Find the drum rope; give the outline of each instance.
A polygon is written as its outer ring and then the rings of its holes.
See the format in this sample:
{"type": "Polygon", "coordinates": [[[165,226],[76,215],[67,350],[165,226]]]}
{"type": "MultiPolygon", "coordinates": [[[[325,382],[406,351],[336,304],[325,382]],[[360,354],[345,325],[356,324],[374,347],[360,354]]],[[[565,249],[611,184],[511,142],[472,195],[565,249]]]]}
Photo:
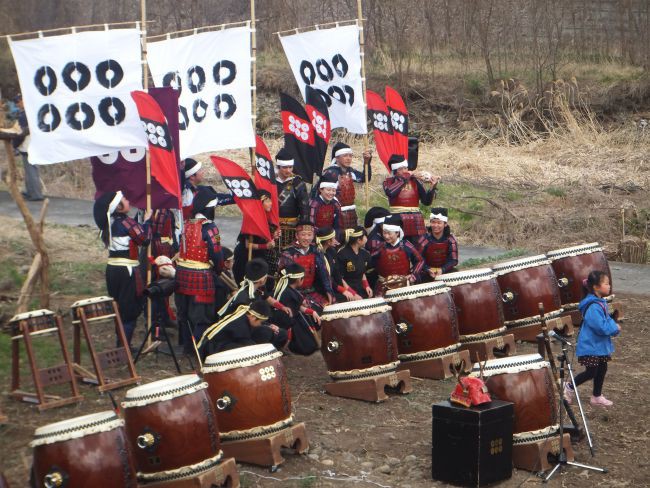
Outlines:
{"type": "Polygon", "coordinates": [[[214,362],[209,362],[209,357],[206,361],[202,369],[202,373],[222,372],[240,367],[246,367],[255,365],[281,357],[283,353],[279,351],[268,351],[266,352],[251,356],[245,359],[239,358],[235,358],[231,360],[223,361],[218,360],[214,362]]]}
{"type": "Polygon", "coordinates": [[[161,482],[174,480],[197,475],[210,469],[219,464],[223,456],[223,451],[220,450],[216,456],[207,459],[195,464],[181,467],[176,469],[163,471],[152,473],[137,472],[138,481],[145,482],[161,482]]]}

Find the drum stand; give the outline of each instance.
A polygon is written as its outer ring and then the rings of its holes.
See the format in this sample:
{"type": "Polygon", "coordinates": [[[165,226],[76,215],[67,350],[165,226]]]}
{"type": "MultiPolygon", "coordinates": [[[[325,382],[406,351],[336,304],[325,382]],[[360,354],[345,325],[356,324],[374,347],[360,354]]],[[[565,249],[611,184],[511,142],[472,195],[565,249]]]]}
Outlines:
{"type": "MultiPolygon", "coordinates": [[[[168,347],[178,373],[182,374],[180,366],[163,322],[165,319],[162,310],[165,308],[164,297],[151,297],[152,304],[151,309],[153,314],[154,309],[156,311],[152,321],[151,327],[147,331],[142,343],[139,348],[133,360],[134,365],[137,362],[145,347],[149,338],[153,335],[154,329],[158,328],[158,338],[162,334],[163,337],[168,347]]],[[[159,351],[156,347],[156,353],[159,351]]]]}
{"type": "MultiPolygon", "coordinates": [[[[562,341],[562,354],[557,357],[560,362],[559,372],[560,374],[560,383],[564,389],[564,373],[566,365],[576,397],[578,403],[590,449],[592,456],[594,455],[594,450],[593,445],[580,399],[577,387],[576,386],[571,363],[567,356],[567,348],[570,344],[562,341]]],[[[574,466],[602,473],[608,473],[607,469],[597,467],[574,462],[568,459],[566,451],[561,444],[557,463],[546,477],[544,477],[544,483],[547,483],[556,473],[560,472],[567,466],[574,466]]],[[[565,408],[563,400],[563,395],[560,395],[560,399],[558,403],[559,417],[559,432],[561,441],[564,435],[563,420],[563,411],[565,408]]]]}
{"type": "Polygon", "coordinates": [[[387,388],[399,394],[409,394],[412,390],[409,369],[404,369],[395,372],[378,375],[373,377],[354,380],[329,382],[325,384],[325,391],[330,395],[378,403],[388,399],[386,392],[387,388]]]}
{"type": "Polygon", "coordinates": [[[219,487],[236,488],[240,488],[240,482],[235,459],[229,457],[223,459],[219,464],[197,475],[167,481],[153,482],[138,485],[150,488],[215,488],[219,487]]]}
{"type": "Polygon", "coordinates": [[[464,363],[466,372],[472,371],[472,362],[469,350],[463,349],[459,350],[439,357],[425,359],[406,361],[402,361],[398,366],[399,371],[405,370],[410,372],[410,375],[419,378],[423,378],[439,380],[443,380],[452,377],[454,367],[464,363]]]}

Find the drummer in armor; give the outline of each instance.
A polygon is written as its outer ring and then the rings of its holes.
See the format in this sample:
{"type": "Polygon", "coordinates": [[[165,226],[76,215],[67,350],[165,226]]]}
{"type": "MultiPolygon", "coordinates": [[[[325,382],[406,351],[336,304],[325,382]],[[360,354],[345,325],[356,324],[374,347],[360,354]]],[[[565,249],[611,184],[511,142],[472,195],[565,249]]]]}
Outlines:
{"type": "Polygon", "coordinates": [[[372,289],[366,276],[366,272],[370,264],[370,254],[364,247],[366,239],[367,240],[365,231],[362,227],[358,226],[353,229],[346,229],[345,234],[345,245],[339,248],[336,258],[337,264],[343,279],[349,288],[362,298],[371,298],[373,295],[372,289]]]}
{"type": "Polygon", "coordinates": [[[383,236],[386,241],[372,257],[372,263],[378,274],[378,280],[375,295],[382,296],[386,290],[416,283],[425,267],[422,257],[415,247],[408,241],[404,240],[404,236],[399,215],[393,214],[386,218],[383,225],[383,236]]]}
{"type": "Polygon", "coordinates": [[[353,150],[346,144],[339,142],[333,146],[331,164],[323,173],[322,177],[326,177],[331,181],[336,181],[338,184],[336,196],[341,206],[341,212],[342,216],[340,228],[343,230],[356,227],[358,221],[355,203],[356,193],[354,183],[365,183],[365,172],[367,167],[368,175],[368,182],[371,178],[371,153],[369,149],[363,152],[364,171],[359,171],[351,167],[353,159],[353,150]]]}
{"type": "MultiPolygon", "coordinates": [[[[194,213],[192,209],[192,204],[194,197],[201,186],[200,184],[203,180],[204,173],[202,169],[202,163],[187,157],[184,161],[184,173],[185,179],[181,196],[183,219],[186,220],[192,217],[194,213]]],[[[216,197],[216,206],[230,205],[235,203],[234,198],[230,193],[215,193],[216,197]]]]}
{"type": "Polygon", "coordinates": [[[179,343],[183,345],[186,353],[191,351],[190,330],[196,339],[200,338],[207,327],[215,321],[215,278],[223,269],[223,257],[219,231],[213,220],[218,196],[210,187],[200,187],[193,199],[193,218],[186,220],[181,242],[176,274],[176,289],[175,300],[177,309],[179,328],[179,343]]]}
{"type": "Polygon", "coordinates": [[[367,234],[367,241],[365,245],[366,250],[371,254],[373,253],[385,242],[383,237],[382,226],[385,218],[391,214],[388,210],[382,207],[373,207],[368,210],[364,219],[364,224],[367,234]]]}
{"type": "Polygon", "coordinates": [[[338,183],[335,176],[329,175],[324,175],[319,181],[318,195],[310,200],[310,214],[309,219],[316,228],[331,227],[336,231],[341,230],[341,224],[342,220],[341,211],[341,206],[336,198],[336,194],[338,183]]]}
{"type": "MultiPolygon", "coordinates": [[[[335,231],[330,227],[324,227],[318,229],[316,233],[316,241],[318,249],[322,252],[325,258],[325,263],[328,271],[331,277],[332,287],[336,301],[341,302],[357,300],[361,298],[344,280],[338,266],[337,259],[337,248],[339,244],[337,240],[335,231]]],[[[318,291],[324,291],[319,289],[318,291]]]]}
{"type": "Polygon", "coordinates": [[[327,270],[323,253],[319,251],[314,243],[314,228],[311,222],[300,222],[296,229],[296,242],[282,252],[278,266],[279,272],[291,263],[299,263],[305,270],[305,275],[303,283],[299,290],[307,298],[312,300],[321,306],[330,303],[334,303],[334,297],[330,275],[327,270]],[[326,292],[323,294],[317,292],[316,287],[326,292]]]}
{"type": "Polygon", "coordinates": [[[276,154],[276,165],[277,169],[276,182],[278,197],[281,234],[280,241],[280,248],[283,249],[293,244],[296,237],[296,226],[299,221],[308,219],[309,215],[309,200],[308,191],[305,183],[300,176],[293,174],[294,158],[287,149],[283,148],[276,154]]]}
{"type": "Polygon", "coordinates": [[[420,201],[425,205],[431,205],[436,193],[436,186],[439,178],[435,176],[428,177],[427,183],[430,188],[426,189],[423,182],[408,171],[408,162],[400,155],[392,155],[388,161],[394,176],[387,177],[383,184],[384,191],[388,198],[391,213],[400,215],[403,225],[403,231],[406,238],[413,243],[417,243],[418,238],[426,232],[423,218],[419,208],[420,201]]]}
{"type": "Polygon", "coordinates": [[[119,191],[107,193],[99,197],[94,205],[93,210],[94,219],[100,231],[100,236],[109,253],[108,263],[106,269],[106,278],[107,292],[118,304],[125,334],[128,342],[131,342],[137,319],[143,309],[144,301],[142,295],[144,288],[143,278],[139,268],[138,256],[139,252],[139,246],[145,246],[149,244],[151,237],[150,221],[152,212],[148,210],[144,216],[144,221],[142,225],[127,215],[130,208],[129,201],[119,191]]]}
{"type": "Polygon", "coordinates": [[[425,260],[426,265],[429,267],[429,273],[432,278],[445,273],[450,273],[456,271],[454,267],[458,265],[458,248],[456,238],[451,234],[448,222],[448,209],[440,207],[432,207],[430,215],[430,231],[420,237],[417,248],[425,260]]]}

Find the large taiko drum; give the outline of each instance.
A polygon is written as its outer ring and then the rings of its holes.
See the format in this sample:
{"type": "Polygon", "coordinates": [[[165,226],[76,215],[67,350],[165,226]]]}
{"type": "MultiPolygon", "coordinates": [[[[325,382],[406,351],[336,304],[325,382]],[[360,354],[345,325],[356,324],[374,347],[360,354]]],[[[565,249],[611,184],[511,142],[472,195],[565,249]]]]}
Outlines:
{"type": "Polygon", "coordinates": [[[191,374],[160,380],[128,390],[122,405],[128,439],[134,453],[138,479],[141,483],[166,481],[195,476],[217,465],[221,459],[223,454],[220,448],[216,415],[212,404],[207,393],[208,384],[197,375],[191,374]]]}
{"type": "Polygon", "coordinates": [[[137,488],[136,475],[131,452],[124,429],[124,423],[113,411],[105,411],[58,422],[37,428],[30,446],[33,447],[33,470],[35,486],[40,487],[110,488],[137,488]]]}
{"type": "Polygon", "coordinates": [[[506,327],[515,334],[515,338],[525,338],[533,340],[540,331],[541,318],[539,312],[539,303],[543,303],[546,319],[551,319],[560,316],[562,312],[558,281],[550,261],[545,254],[497,264],[492,267],[503,296],[504,303],[503,308],[506,327]]]}
{"type": "Polygon", "coordinates": [[[597,242],[551,251],[546,254],[550,260],[555,273],[561,285],[560,292],[562,306],[566,311],[576,310],[583,295],[582,282],[592,270],[604,271],[608,276],[611,284],[611,271],[602,247],[597,242]]]}
{"type": "Polygon", "coordinates": [[[231,441],[257,438],[272,434],[290,425],[293,421],[290,392],[285,368],[281,360],[282,353],[277,350],[270,344],[259,344],[225,351],[208,356],[202,368],[204,379],[208,384],[209,395],[216,409],[221,441],[231,441]]]}
{"type": "MultiPolygon", "coordinates": [[[[483,372],[485,383],[492,398],[514,403],[513,445],[517,445],[534,442],[558,435],[557,405],[555,392],[549,363],[538,354],[530,354],[490,360],[485,363],[483,372]]],[[[480,372],[479,364],[475,364],[470,376],[479,376],[480,372]]]]}
{"type": "Polygon", "coordinates": [[[404,362],[431,359],[440,357],[458,352],[459,343],[459,333],[456,312],[449,288],[444,283],[435,282],[388,290],[383,298],[392,306],[392,316],[395,323],[398,337],[397,341],[400,361],[404,362]]]}
{"type": "Polygon", "coordinates": [[[362,379],[394,372],[399,364],[395,327],[390,311],[390,306],[383,298],[372,298],[326,306],[321,316],[322,352],[330,377],[335,381],[340,381],[362,379]]]}
{"type": "Polygon", "coordinates": [[[481,268],[466,271],[444,274],[436,277],[436,281],[440,281],[451,288],[451,293],[456,309],[461,344],[467,344],[503,336],[506,330],[504,323],[504,317],[501,292],[494,273],[490,268],[481,268]]]}

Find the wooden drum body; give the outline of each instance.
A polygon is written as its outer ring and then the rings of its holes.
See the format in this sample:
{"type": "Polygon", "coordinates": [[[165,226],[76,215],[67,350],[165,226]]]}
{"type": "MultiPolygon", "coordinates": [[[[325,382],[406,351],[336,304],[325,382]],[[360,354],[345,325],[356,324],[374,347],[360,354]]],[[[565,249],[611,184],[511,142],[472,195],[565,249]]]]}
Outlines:
{"type": "Polygon", "coordinates": [[[329,374],[334,381],[340,381],[369,378],[395,371],[399,363],[395,327],[390,311],[391,307],[381,298],[368,299],[326,306],[321,317],[322,352],[329,374]]]}
{"type": "Polygon", "coordinates": [[[503,298],[504,303],[503,308],[506,327],[517,335],[523,329],[533,329],[533,336],[540,332],[541,318],[539,314],[539,303],[543,303],[546,319],[559,317],[562,312],[558,282],[550,261],[545,255],[540,255],[499,264],[493,267],[503,298]]]}
{"type": "Polygon", "coordinates": [[[437,358],[457,352],[459,344],[459,336],[458,325],[455,307],[448,287],[444,283],[434,282],[390,290],[386,294],[384,299],[392,305],[392,316],[396,325],[399,360],[405,362],[437,358]]]}
{"type": "Polygon", "coordinates": [[[583,295],[582,282],[592,270],[598,270],[606,273],[611,281],[611,273],[608,261],[602,249],[597,242],[583,245],[551,251],[547,253],[560,285],[560,294],[562,306],[567,311],[577,310],[579,303],[583,295]]]}
{"type": "Polygon", "coordinates": [[[137,488],[137,482],[132,456],[124,428],[124,423],[112,410],[75,418],[55,423],[36,429],[33,440],[30,445],[33,449],[33,470],[35,486],[42,487],[68,486],[78,488],[137,488]]]}
{"type": "Polygon", "coordinates": [[[88,322],[110,318],[116,314],[113,305],[114,301],[111,297],[101,296],[77,301],[71,305],[72,321],[74,323],[78,323],[81,319],[81,310],[83,310],[85,317],[88,322]]]}
{"type": "MultiPolygon", "coordinates": [[[[484,380],[489,392],[493,398],[514,403],[513,445],[531,443],[558,435],[557,402],[549,363],[538,354],[530,354],[490,360],[486,362],[484,368],[484,380]]],[[[473,369],[470,376],[480,376],[478,363],[473,369]]]]}
{"type": "Polygon", "coordinates": [[[451,289],[451,293],[456,309],[461,344],[476,342],[502,336],[506,332],[501,292],[494,273],[490,268],[483,268],[460,272],[445,274],[436,277],[436,281],[444,282],[451,289]]]}
{"type": "Polygon", "coordinates": [[[291,424],[293,420],[291,409],[291,397],[285,368],[281,360],[282,353],[278,351],[270,344],[259,344],[226,351],[208,356],[201,371],[208,386],[209,396],[216,407],[217,417],[221,432],[221,441],[228,441],[252,439],[269,435],[279,431],[291,424]]]}
{"type": "Polygon", "coordinates": [[[216,415],[207,393],[208,384],[196,375],[183,375],[154,382],[128,390],[122,405],[128,439],[132,447],[136,463],[138,480],[142,482],[158,482],[195,476],[217,465],[223,455],[220,449],[216,415]]]}

